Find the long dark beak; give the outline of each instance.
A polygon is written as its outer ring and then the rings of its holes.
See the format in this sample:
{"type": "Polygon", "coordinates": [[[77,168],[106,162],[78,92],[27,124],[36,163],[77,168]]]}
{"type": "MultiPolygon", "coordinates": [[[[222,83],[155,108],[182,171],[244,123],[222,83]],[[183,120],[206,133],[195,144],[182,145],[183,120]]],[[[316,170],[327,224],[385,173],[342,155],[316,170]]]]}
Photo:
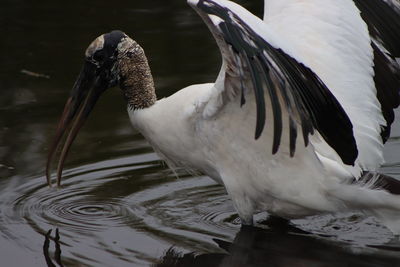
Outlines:
{"type": "Polygon", "coordinates": [[[49,152],[46,168],[46,176],[48,184],[51,187],[52,186],[50,170],[55,153],[61,145],[61,141],[66,132],[68,133],[63,146],[57,168],[57,186],[61,185],[62,172],[65,160],[71,146],[80,129],[96,103],[100,95],[105,89],[96,73],[96,67],[93,63],[86,61],[71,91],[70,96],[67,101],[56,131],[56,134],[52,145],[49,152]]]}

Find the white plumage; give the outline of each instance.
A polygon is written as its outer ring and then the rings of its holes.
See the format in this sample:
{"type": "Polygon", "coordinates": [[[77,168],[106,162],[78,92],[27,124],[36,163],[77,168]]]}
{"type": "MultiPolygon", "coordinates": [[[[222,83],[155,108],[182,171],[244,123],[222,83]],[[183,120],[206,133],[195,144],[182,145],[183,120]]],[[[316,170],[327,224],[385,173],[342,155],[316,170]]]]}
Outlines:
{"type": "MultiPolygon", "coordinates": [[[[165,99],[160,100],[149,109],[129,111],[133,125],[139,129],[159,154],[172,167],[177,166],[198,169],[224,185],[244,223],[251,223],[253,214],[258,210],[267,210],[273,214],[287,218],[293,218],[319,213],[361,209],[378,216],[394,231],[400,231],[400,197],[384,191],[349,183],[351,179],[360,177],[363,170],[375,171],[383,163],[381,125],[385,125],[373,78],[374,57],[367,25],[363,21],[355,4],[350,0],[266,0],[264,22],[237,4],[222,0],[207,1],[189,0],[189,4],[197,10],[211,29],[223,55],[223,64],[216,83],[190,86],[165,99]],[[283,128],[279,150],[274,156],[271,152],[273,132],[273,112],[267,100],[266,109],[266,126],[260,138],[255,140],[253,136],[256,123],[256,103],[252,89],[245,92],[246,102],[241,108],[239,59],[234,58],[231,46],[226,44],[216,29],[224,19],[213,14],[208,14],[198,7],[200,2],[211,8],[216,4],[237,16],[261,37],[276,49],[281,49],[288,55],[311,69],[325,84],[341,104],[352,123],[358,150],[358,156],[354,166],[344,164],[339,156],[317,132],[310,137],[310,144],[306,147],[298,140],[294,157],[290,157],[288,115],[286,108],[282,110],[283,128]]],[[[245,69],[244,88],[252,88],[250,75],[245,69]]]]}
{"type": "MultiPolygon", "coordinates": [[[[273,0],[266,2],[267,15],[265,19],[266,25],[273,31],[284,37],[282,41],[289,47],[284,50],[300,62],[311,68],[327,86],[344,108],[352,123],[359,153],[355,168],[344,167],[354,175],[359,176],[361,170],[376,170],[383,162],[383,156],[382,152],[383,144],[380,135],[380,125],[386,125],[381,111],[380,104],[376,96],[376,91],[373,78],[373,52],[367,26],[362,19],[353,1],[343,0],[332,0],[286,1],[273,0]],[[267,5],[271,5],[270,10],[267,5]]],[[[312,142],[322,161],[326,158],[341,162],[333,151],[322,144],[312,142]]]]}
{"type": "Polygon", "coordinates": [[[214,36],[222,55],[222,67],[215,83],[192,85],[167,98],[156,101],[153,82],[147,60],[141,47],[123,32],[115,31],[100,36],[87,48],[85,62],[65,107],[47,163],[47,177],[50,185],[50,167],[53,156],[65,131],[74,120],[62,152],[58,167],[58,185],[61,180],[63,164],[70,146],[101,93],[118,84],[128,102],[128,112],[133,125],[139,130],[171,168],[180,167],[199,170],[225,186],[244,224],[253,224],[253,213],[262,210],[288,219],[323,213],[358,210],[377,217],[396,233],[400,233],[400,182],[392,178],[374,173],[383,162],[383,145],[389,136],[394,116],[393,109],[399,105],[400,69],[394,58],[400,56],[400,23],[398,10],[382,0],[266,0],[264,20],[258,18],[237,4],[226,0],[188,0],[189,4],[198,12],[214,36]]]}

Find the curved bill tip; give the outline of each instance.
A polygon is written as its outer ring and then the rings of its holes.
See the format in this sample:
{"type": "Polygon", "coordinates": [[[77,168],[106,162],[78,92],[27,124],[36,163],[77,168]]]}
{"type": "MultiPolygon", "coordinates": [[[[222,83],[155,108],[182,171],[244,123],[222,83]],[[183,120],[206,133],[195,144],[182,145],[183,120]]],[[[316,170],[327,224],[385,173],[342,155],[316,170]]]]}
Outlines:
{"type": "Polygon", "coordinates": [[[64,111],[59,124],[57,128],[56,136],[53,144],[50,150],[47,163],[46,170],[46,176],[49,187],[52,187],[52,184],[50,171],[51,163],[53,160],[55,152],[57,151],[61,143],[61,140],[68,126],[72,123],[72,125],[66,138],[64,143],[58,163],[57,168],[57,186],[60,187],[61,186],[62,174],[64,163],[67,156],[70,148],[85,120],[92,109],[96,100],[93,101],[93,99],[97,99],[97,96],[92,94],[89,92],[83,104],[79,104],[77,108],[81,107],[77,115],[75,117],[74,104],[71,108],[71,100],[69,99],[66,104],[64,111]]]}
{"type": "Polygon", "coordinates": [[[46,171],[45,169],[47,183],[49,187],[52,187],[51,174],[51,164],[53,160],[55,153],[60,145],[60,142],[68,125],[71,115],[71,109],[72,97],[69,97],[65,105],[59,124],[58,124],[55,137],[51,146],[49,152],[46,165],[46,171]]]}
{"type": "Polygon", "coordinates": [[[57,128],[55,137],[49,152],[46,167],[46,179],[49,187],[52,187],[51,174],[51,165],[54,160],[55,155],[62,143],[61,141],[67,130],[69,127],[69,132],[65,140],[58,163],[57,170],[57,186],[60,187],[61,183],[63,166],[69,150],[74,140],[89,114],[93,108],[97,100],[104,88],[96,83],[99,81],[95,77],[95,66],[89,63],[86,63],[78,77],[78,78],[65,105],[64,110],[57,128]]]}

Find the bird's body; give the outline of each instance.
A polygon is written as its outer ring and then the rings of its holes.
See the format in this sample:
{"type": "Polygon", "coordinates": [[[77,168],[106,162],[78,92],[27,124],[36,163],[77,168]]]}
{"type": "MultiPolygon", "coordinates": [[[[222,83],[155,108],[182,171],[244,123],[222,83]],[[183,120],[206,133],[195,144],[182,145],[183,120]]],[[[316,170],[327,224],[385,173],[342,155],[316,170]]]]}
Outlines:
{"type": "MultiPolygon", "coordinates": [[[[222,66],[221,75],[215,84],[194,85],[186,88],[146,109],[130,111],[131,122],[149,141],[153,147],[172,168],[176,166],[199,170],[225,186],[243,221],[250,223],[255,210],[267,210],[273,214],[287,218],[294,218],[324,212],[375,208],[374,201],[356,201],[360,193],[367,198],[377,198],[400,209],[400,197],[388,196],[383,192],[350,184],[350,178],[361,176],[361,170],[376,170],[383,161],[383,143],[380,136],[380,125],[385,125],[373,81],[373,52],[367,26],[352,1],[308,1],[265,1],[272,6],[263,22],[240,7],[227,2],[219,1],[241,16],[244,21],[261,36],[273,43],[275,48],[280,48],[298,61],[311,68],[327,86],[342,105],[353,124],[359,152],[359,156],[355,166],[345,165],[327,143],[317,134],[310,139],[311,146],[298,145],[292,158],[290,154],[288,119],[287,111],[282,109],[283,127],[279,151],[274,155],[270,152],[273,138],[273,112],[270,105],[266,106],[266,127],[258,140],[251,138],[256,122],[256,101],[251,91],[246,96],[246,104],[240,108],[240,94],[233,95],[227,103],[221,105],[220,92],[230,90],[224,80],[226,63],[222,66]]],[[[249,76],[247,82],[252,83],[249,76]]]]}
{"type": "MultiPolygon", "coordinates": [[[[128,112],[132,123],[143,135],[171,168],[179,167],[198,170],[225,186],[243,223],[251,224],[254,212],[263,210],[288,219],[330,212],[360,210],[376,216],[395,232],[400,232],[400,196],[377,185],[385,182],[383,177],[373,176],[363,182],[359,179],[365,171],[375,172],[383,162],[383,146],[389,134],[394,109],[399,103],[399,77],[398,66],[393,65],[391,80],[396,84],[385,87],[378,81],[381,73],[376,59],[384,59],[383,64],[393,62],[380,51],[384,48],[377,45],[370,35],[369,27],[360,15],[359,0],[265,0],[264,20],[259,19],[237,4],[224,0],[188,0],[189,4],[200,14],[214,36],[220,49],[223,61],[216,83],[193,85],[180,90],[172,96],[156,101],[152,78],[143,52],[137,44],[124,34],[115,32],[99,37],[87,50],[88,65],[94,60],[97,52],[105,50],[107,42],[114,44],[116,56],[110,57],[115,67],[107,67],[117,73],[111,86],[118,80],[128,102],[128,112]]],[[[59,180],[65,155],[64,150],[59,170],[59,180]]],[[[392,186],[399,186],[395,180],[392,186]]]]}
{"type": "MultiPolygon", "coordinates": [[[[315,153],[313,146],[298,146],[294,157],[290,157],[288,128],[284,129],[280,150],[273,156],[270,150],[272,146],[273,127],[266,127],[260,139],[247,138],[253,136],[256,119],[254,111],[256,107],[250,96],[247,104],[240,108],[240,97],[227,104],[219,114],[210,118],[202,114],[209,98],[215,91],[214,84],[191,85],[179,91],[170,97],[159,100],[150,108],[138,110],[127,109],[133,126],[141,132],[161,158],[173,169],[177,167],[200,171],[225,186],[243,222],[248,224],[252,223],[252,217],[255,212],[266,210],[275,215],[289,219],[318,214],[342,211],[369,210],[369,214],[374,214],[374,208],[379,210],[383,205],[396,211],[400,206],[400,197],[374,188],[373,183],[363,186],[351,183],[353,176],[345,172],[338,163],[328,170],[315,153]]],[[[270,115],[266,121],[266,125],[273,125],[270,115]]],[[[396,231],[397,220],[392,229],[396,231]]],[[[267,114],[272,114],[271,110],[267,108],[267,114]]]]}
{"type": "MultiPolygon", "coordinates": [[[[250,223],[255,210],[267,210],[277,215],[289,218],[294,218],[321,212],[335,211],[335,204],[329,201],[327,187],[331,180],[340,183],[333,177],[329,177],[324,171],[311,146],[299,146],[294,157],[290,157],[289,144],[289,134],[282,134],[281,150],[273,156],[270,150],[272,143],[273,127],[266,127],[260,139],[248,138],[253,136],[256,119],[255,112],[255,104],[249,96],[247,104],[240,108],[240,96],[228,104],[214,117],[204,117],[203,111],[209,97],[215,91],[214,84],[193,85],[183,89],[169,97],[158,101],[151,108],[140,110],[129,110],[131,122],[146,138],[155,150],[168,164],[171,168],[180,167],[199,170],[225,186],[241,217],[245,222],[250,223]]],[[[272,125],[272,119],[267,117],[266,125],[272,125]]],[[[288,133],[287,129],[283,129],[283,133],[288,133]]],[[[267,108],[267,114],[272,114],[267,108]]]]}

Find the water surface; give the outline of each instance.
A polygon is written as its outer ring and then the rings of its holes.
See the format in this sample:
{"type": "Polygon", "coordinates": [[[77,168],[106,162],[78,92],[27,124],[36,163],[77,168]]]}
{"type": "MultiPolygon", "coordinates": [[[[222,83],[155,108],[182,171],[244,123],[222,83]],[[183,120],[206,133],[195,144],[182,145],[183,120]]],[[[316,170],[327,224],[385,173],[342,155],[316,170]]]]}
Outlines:
{"type": "MultiPolygon", "coordinates": [[[[87,1],[48,1],[4,0],[0,12],[3,51],[0,56],[0,240],[1,266],[43,266],[48,265],[81,266],[263,266],[269,264],[280,266],[334,266],[347,264],[369,266],[400,265],[399,251],[400,243],[388,230],[373,219],[354,214],[340,214],[336,216],[321,216],[294,221],[292,226],[283,227],[272,222],[263,223],[268,214],[257,214],[258,227],[241,229],[237,216],[223,188],[204,176],[179,173],[179,179],[162,163],[146,141],[130,126],[124,101],[118,89],[108,90],[100,100],[86,125],[81,131],[68,157],[61,189],[48,188],[45,181],[44,168],[50,143],[65,100],[80,68],[85,48],[99,34],[115,29],[123,30],[145,48],[154,75],[159,97],[165,97],[190,84],[213,81],[218,71],[220,58],[215,44],[203,23],[183,0],[87,1]]],[[[385,154],[388,162],[382,171],[400,179],[400,166],[398,154],[400,130],[396,124],[393,138],[387,143],[385,154]]],[[[260,11],[261,3],[241,2],[251,9],[260,11]]]]}

